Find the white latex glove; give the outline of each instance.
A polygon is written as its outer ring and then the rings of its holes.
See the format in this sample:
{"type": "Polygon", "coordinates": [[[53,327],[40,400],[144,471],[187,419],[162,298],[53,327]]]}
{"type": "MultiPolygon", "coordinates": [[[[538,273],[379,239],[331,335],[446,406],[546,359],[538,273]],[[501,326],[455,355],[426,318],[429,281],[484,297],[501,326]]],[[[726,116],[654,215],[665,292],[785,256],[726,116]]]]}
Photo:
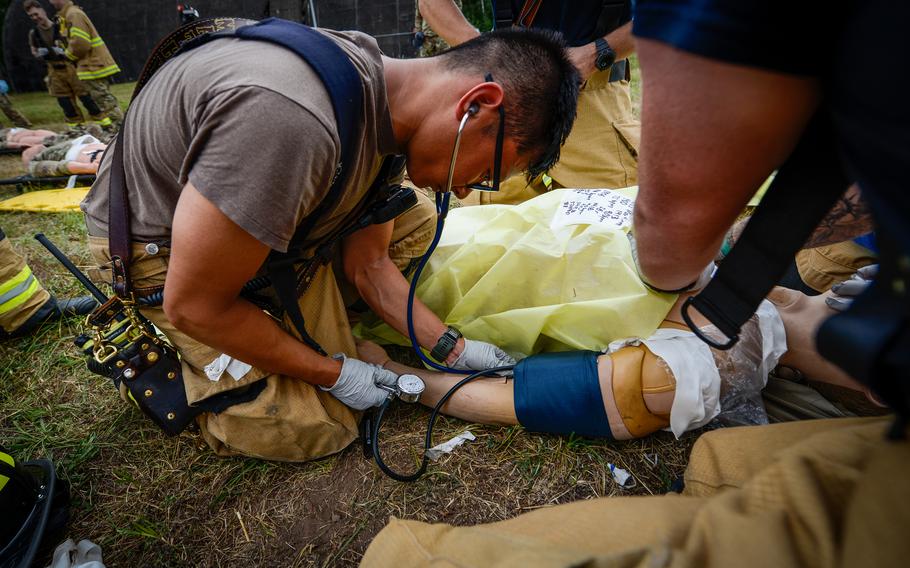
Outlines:
{"type": "Polygon", "coordinates": [[[36,53],[39,58],[43,58],[47,56],[49,54],[49,50],[46,48],[42,47],[36,49],[36,53]]]}
{"type": "Polygon", "coordinates": [[[867,289],[874,280],[879,268],[878,263],[861,268],[852,275],[848,280],[834,285],[831,289],[833,294],[825,299],[826,304],[831,308],[837,311],[842,312],[847,310],[851,306],[854,299],[867,289]]]}
{"type": "Polygon", "coordinates": [[[465,346],[462,352],[451,366],[456,369],[478,371],[498,367],[510,365],[515,365],[516,361],[504,351],[493,345],[485,342],[465,339],[465,346]]]}
{"type": "Polygon", "coordinates": [[[52,47],[52,49],[56,55],[63,55],[65,54],[65,50],[63,48],[56,46],[52,47]]]}
{"type": "Polygon", "coordinates": [[[330,388],[319,387],[330,393],[347,406],[357,410],[363,410],[380,405],[391,395],[389,391],[379,388],[377,384],[393,387],[397,384],[398,375],[377,365],[366,363],[339,353],[333,356],[334,359],[343,361],[342,370],[336,383],[330,388]]]}

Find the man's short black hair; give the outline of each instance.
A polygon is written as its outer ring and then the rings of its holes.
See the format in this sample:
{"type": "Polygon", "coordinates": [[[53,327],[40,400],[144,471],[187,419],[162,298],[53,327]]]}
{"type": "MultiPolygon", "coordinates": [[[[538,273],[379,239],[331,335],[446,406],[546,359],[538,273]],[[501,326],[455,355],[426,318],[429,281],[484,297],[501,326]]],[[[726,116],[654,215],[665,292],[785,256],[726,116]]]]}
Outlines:
{"type": "Polygon", "coordinates": [[[489,72],[505,92],[506,135],[515,138],[519,151],[533,156],[527,171],[530,178],[550,169],[558,160],[561,147],[571,130],[575,118],[580,79],[578,72],[567,56],[566,44],[561,35],[550,30],[519,28],[510,28],[491,31],[438,55],[446,68],[456,71],[476,73],[480,80],[489,72]]]}

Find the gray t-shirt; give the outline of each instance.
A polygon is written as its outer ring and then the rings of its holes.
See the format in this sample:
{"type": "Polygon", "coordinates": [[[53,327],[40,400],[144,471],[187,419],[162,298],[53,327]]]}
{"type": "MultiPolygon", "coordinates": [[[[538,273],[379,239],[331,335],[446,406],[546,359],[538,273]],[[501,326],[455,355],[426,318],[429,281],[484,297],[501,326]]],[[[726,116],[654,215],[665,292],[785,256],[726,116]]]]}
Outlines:
{"type": "MultiPolygon", "coordinates": [[[[285,48],[261,41],[220,38],[169,61],[160,69],[129,108],[125,125],[124,167],[129,195],[133,241],[169,241],[173,216],[182,189],[188,181],[230,219],[261,242],[275,250],[285,251],[298,223],[318,205],[328,189],[340,156],[340,144],[330,98],[317,75],[300,57],[285,48]]],[[[374,39],[362,33],[321,30],[343,48],[362,77],[364,102],[357,156],[337,205],[315,227],[310,237],[317,238],[332,231],[350,216],[379,171],[383,156],[396,152],[379,49],[374,39]]],[[[81,205],[91,236],[107,236],[109,172],[113,150],[107,150],[96,181],[81,205]]]]}

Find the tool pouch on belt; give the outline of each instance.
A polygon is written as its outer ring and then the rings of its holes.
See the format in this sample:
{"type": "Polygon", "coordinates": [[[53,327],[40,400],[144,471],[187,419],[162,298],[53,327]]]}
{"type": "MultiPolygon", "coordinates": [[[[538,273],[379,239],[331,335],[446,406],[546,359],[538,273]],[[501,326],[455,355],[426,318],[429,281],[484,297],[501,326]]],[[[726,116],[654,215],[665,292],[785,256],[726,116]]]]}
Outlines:
{"type": "Polygon", "coordinates": [[[88,333],[75,341],[88,358],[88,367],[93,372],[111,378],[116,387],[124,386],[131,400],[168,435],[172,436],[181,433],[203,409],[188,406],[179,357],[175,349],[156,333],[152,324],[140,314],[135,305],[115,296],[88,316],[86,321],[88,333]]]}

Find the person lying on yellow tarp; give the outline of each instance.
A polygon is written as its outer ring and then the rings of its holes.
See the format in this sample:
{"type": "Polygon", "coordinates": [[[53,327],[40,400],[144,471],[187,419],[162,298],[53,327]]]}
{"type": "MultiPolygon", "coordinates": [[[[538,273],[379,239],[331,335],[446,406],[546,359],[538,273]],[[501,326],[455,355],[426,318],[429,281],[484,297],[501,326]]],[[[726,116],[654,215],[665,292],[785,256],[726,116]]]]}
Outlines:
{"type": "MultiPolygon", "coordinates": [[[[449,325],[459,328],[467,337],[492,342],[519,358],[543,351],[556,351],[524,359],[517,365],[513,379],[479,379],[461,388],[441,410],[469,421],[500,424],[521,424],[531,430],[630,439],[668,427],[678,436],[723,414],[747,414],[746,421],[761,422],[764,412],[759,393],[777,363],[800,370],[807,378],[840,389],[840,398],[861,414],[878,407],[866,390],[815,353],[812,338],[821,321],[835,312],[825,304],[830,294],[811,298],[792,290],[778,287],[743,329],[740,342],[730,351],[713,351],[683,324],[679,309],[686,296],[660,294],[645,287],[637,276],[627,234],[635,191],[577,190],[546,194],[521,205],[457,209],[451,213],[440,247],[418,289],[419,297],[449,325]]],[[[462,376],[433,373],[390,362],[381,347],[365,343],[358,347],[362,357],[397,372],[422,375],[428,385],[421,402],[433,406],[462,376]]],[[[708,335],[719,333],[704,326],[708,335]]]]}

